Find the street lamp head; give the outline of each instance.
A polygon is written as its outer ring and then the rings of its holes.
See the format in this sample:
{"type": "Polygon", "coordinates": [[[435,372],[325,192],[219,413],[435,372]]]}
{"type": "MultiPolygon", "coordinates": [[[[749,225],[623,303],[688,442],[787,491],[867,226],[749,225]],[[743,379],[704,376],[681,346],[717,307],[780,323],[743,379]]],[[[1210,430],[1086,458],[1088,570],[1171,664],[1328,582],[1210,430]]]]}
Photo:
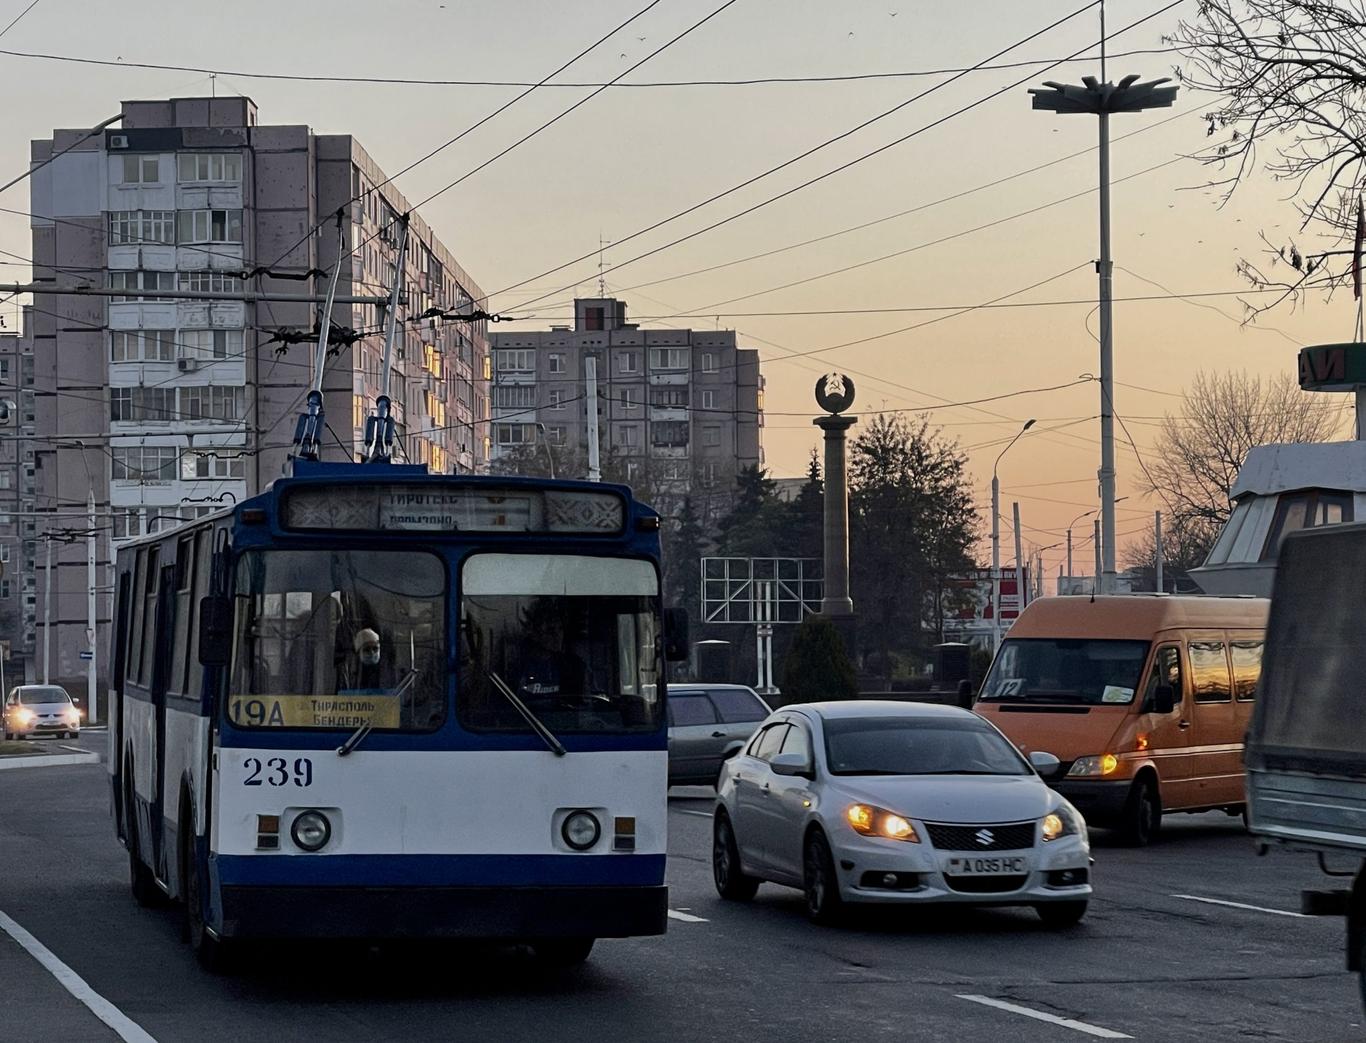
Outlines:
{"type": "Polygon", "coordinates": [[[1036,419],[1032,418],[1027,420],[1022,429],[1022,434],[1024,430],[1027,431],[1036,423],[1036,419]]]}

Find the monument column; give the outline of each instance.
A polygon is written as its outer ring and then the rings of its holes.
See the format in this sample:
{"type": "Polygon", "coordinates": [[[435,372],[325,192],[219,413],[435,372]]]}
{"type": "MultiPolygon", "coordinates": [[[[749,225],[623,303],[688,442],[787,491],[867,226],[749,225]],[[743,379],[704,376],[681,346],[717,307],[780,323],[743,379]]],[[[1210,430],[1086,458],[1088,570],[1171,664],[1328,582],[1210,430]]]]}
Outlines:
{"type": "Polygon", "coordinates": [[[846,433],[858,420],[854,417],[840,415],[853,404],[854,385],[851,379],[839,373],[830,373],[818,380],[815,391],[817,402],[828,414],[812,420],[824,432],[824,592],[821,614],[838,623],[846,623],[852,620],[854,612],[849,585],[849,530],[846,433]]]}

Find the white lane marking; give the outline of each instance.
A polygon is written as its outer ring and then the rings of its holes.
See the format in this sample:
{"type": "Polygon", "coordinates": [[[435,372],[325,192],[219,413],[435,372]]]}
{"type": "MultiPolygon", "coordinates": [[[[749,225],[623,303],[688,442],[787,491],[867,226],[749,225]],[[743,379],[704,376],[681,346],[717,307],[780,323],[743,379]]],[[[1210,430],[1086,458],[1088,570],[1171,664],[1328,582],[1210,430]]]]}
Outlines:
{"type": "Polygon", "coordinates": [[[699,817],[712,818],[714,813],[710,812],[706,812],[677,808],[672,809],[678,813],[688,815],[699,817]]]}
{"type": "Polygon", "coordinates": [[[1169,897],[1185,900],[1258,912],[1287,917],[1300,918],[1311,918],[1307,914],[1259,906],[1238,902],[1184,894],[1173,894],[1169,897]]]}
{"type": "Polygon", "coordinates": [[[1094,1037],[1116,1039],[1130,1039],[1134,1037],[1105,1028],[1051,1014],[993,998],[980,995],[960,995],[957,998],[1014,1013],[1038,1020],[1072,1029],[1094,1037]]]}
{"type": "Polygon", "coordinates": [[[88,1008],[98,1019],[109,1027],[126,1043],[156,1043],[155,1039],[110,1002],[96,992],[73,970],[65,964],[24,928],[4,913],[0,911],[0,929],[6,932],[38,962],[75,998],[88,1008]]]}
{"type": "Polygon", "coordinates": [[[703,923],[710,922],[706,919],[686,913],[670,909],[668,912],[668,917],[682,922],[693,923],[703,923]]]}

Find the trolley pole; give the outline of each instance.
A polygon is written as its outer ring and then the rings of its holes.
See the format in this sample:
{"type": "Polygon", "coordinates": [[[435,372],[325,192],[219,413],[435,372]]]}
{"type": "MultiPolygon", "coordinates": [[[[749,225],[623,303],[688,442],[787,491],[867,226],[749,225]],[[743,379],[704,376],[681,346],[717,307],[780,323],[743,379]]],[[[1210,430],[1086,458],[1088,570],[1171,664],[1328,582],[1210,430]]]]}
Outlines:
{"type": "Polygon", "coordinates": [[[87,602],[87,643],[90,657],[87,661],[87,723],[94,724],[98,717],[98,699],[97,678],[98,662],[96,580],[96,515],[94,490],[92,485],[88,497],[89,531],[86,538],[88,591],[87,602]]]}
{"type": "Polygon", "coordinates": [[[1162,537],[1162,517],[1160,511],[1155,511],[1155,590],[1160,593],[1164,591],[1164,561],[1162,537]]]}
{"type": "Polygon", "coordinates": [[[46,545],[46,555],[44,593],[44,627],[43,650],[43,682],[46,686],[50,682],[51,639],[52,617],[51,579],[53,566],[52,557],[53,535],[50,530],[45,533],[46,545]]]}

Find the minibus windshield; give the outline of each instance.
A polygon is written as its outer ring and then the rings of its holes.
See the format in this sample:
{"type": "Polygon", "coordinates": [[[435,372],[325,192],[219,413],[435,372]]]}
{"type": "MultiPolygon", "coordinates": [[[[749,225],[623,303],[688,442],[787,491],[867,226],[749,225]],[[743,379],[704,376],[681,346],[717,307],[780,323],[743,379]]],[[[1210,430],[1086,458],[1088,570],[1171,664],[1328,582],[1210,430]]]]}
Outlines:
{"type": "Polygon", "coordinates": [[[1059,702],[1095,705],[1128,704],[1133,701],[1149,646],[1148,642],[1127,640],[1043,638],[1005,640],[990,670],[978,699],[985,702],[1059,702]]]}
{"type": "Polygon", "coordinates": [[[468,558],[461,572],[460,658],[457,701],[459,721],[472,731],[533,731],[517,701],[555,737],[573,733],[650,731],[661,727],[659,626],[656,607],[658,582],[654,567],[647,561],[550,554],[480,554],[468,558]]]}

